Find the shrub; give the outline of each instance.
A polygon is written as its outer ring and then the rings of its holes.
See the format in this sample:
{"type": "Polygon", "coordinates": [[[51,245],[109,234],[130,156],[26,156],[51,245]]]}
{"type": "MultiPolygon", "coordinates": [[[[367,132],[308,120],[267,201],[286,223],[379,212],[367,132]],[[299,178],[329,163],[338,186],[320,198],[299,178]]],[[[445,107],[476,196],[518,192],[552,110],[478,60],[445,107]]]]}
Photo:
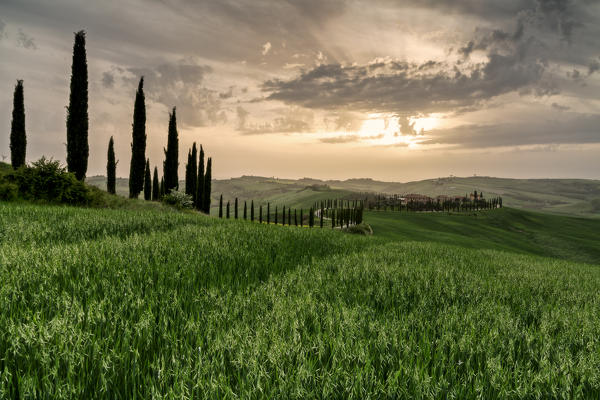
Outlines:
{"type": "Polygon", "coordinates": [[[17,199],[18,195],[18,186],[13,183],[9,182],[0,175],[0,200],[10,201],[17,199]]]}
{"type": "Polygon", "coordinates": [[[347,228],[344,228],[343,231],[349,233],[355,234],[364,235],[368,236],[373,234],[373,231],[369,224],[362,223],[358,225],[353,225],[347,228]]]}
{"type": "MultiPolygon", "coordinates": [[[[51,202],[71,204],[87,204],[89,200],[89,191],[84,183],[76,179],[75,175],[66,171],[66,168],[60,165],[59,161],[43,158],[35,162],[30,166],[24,166],[12,172],[7,173],[1,180],[2,185],[7,187],[12,185],[18,189],[18,197],[27,200],[41,200],[51,202]]],[[[6,189],[8,194],[12,189],[6,189]]]]}
{"type": "Polygon", "coordinates": [[[164,196],[162,200],[166,204],[174,206],[180,209],[189,209],[193,208],[193,200],[192,196],[180,191],[172,189],[168,194],[164,196]]]}

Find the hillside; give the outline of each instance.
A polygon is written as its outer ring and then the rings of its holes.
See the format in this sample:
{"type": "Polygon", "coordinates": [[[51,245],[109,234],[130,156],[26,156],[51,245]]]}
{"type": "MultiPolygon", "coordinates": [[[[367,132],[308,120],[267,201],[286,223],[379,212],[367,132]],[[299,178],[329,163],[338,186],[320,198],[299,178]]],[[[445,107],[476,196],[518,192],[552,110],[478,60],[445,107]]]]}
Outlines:
{"type": "MultiPolygon", "coordinates": [[[[0,397],[15,398],[18,390],[22,398],[382,398],[570,398],[598,398],[600,394],[600,269],[600,265],[575,262],[577,250],[561,259],[539,256],[537,237],[524,234],[519,245],[513,236],[505,242],[496,240],[499,233],[516,228],[527,232],[534,228],[586,254],[589,262],[598,255],[600,245],[595,237],[584,238],[581,228],[563,218],[511,210],[475,221],[416,214],[406,219],[369,215],[377,233],[374,237],[356,236],[329,229],[270,226],[244,221],[221,220],[192,213],[168,213],[152,210],[134,211],[0,203],[0,332],[0,397]],[[555,226],[563,226],[561,236],[556,236],[555,226]]],[[[598,220],[591,220],[585,230],[597,230],[598,220]]]]}
{"type": "MultiPolygon", "coordinates": [[[[215,205],[219,195],[223,194],[225,200],[238,197],[242,200],[268,201],[294,207],[308,207],[315,200],[357,196],[359,192],[373,192],[395,194],[417,193],[433,196],[441,194],[462,195],[476,190],[484,193],[486,197],[503,196],[505,206],[516,208],[571,215],[592,216],[600,216],[600,181],[594,180],[560,179],[512,179],[485,177],[470,177],[466,178],[452,177],[426,180],[406,183],[382,182],[369,179],[352,179],[343,181],[333,180],[324,181],[308,178],[295,180],[248,176],[244,177],[213,181],[213,205],[215,205]]],[[[126,179],[117,179],[117,192],[126,196],[128,192],[128,184],[126,179]]],[[[105,177],[89,177],[88,183],[104,188],[105,177]]]]}

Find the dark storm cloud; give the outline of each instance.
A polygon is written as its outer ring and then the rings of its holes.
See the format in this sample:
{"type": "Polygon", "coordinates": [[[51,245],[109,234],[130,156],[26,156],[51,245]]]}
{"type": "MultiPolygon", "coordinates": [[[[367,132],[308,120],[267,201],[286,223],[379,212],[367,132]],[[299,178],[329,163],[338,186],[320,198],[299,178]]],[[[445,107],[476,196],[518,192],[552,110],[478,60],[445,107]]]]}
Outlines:
{"type": "Polygon", "coordinates": [[[492,98],[509,92],[535,89],[542,81],[545,68],[542,63],[525,57],[525,52],[516,52],[508,55],[490,54],[486,63],[472,65],[465,69],[455,65],[447,65],[443,68],[422,71],[417,64],[405,65],[400,70],[396,64],[391,62],[373,71],[370,66],[346,66],[338,64],[322,65],[304,72],[298,77],[288,80],[274,79],[264,83],[263,88],[268,93],[268,99],[280,101],[309,108],[334,109],[346,109],[373,112],[391,112],[403,115],[419,113],[449,112],[470,109],[492,98]]]}
{"type": "Polygon", "coordinates": [[[559,119],[549,118],[545,121],[538,121],[527,124],[522,123],[490,125],[469,125],[448,129],[441,129],[433,130],[427,133],[430,139],[423,143],[434,144],[443,144],[458,145],[463,148],[482,148],[508,146],[547,144],[577,144],[600,143],[600,115],[570,113],[568,116],[559,119]]]}

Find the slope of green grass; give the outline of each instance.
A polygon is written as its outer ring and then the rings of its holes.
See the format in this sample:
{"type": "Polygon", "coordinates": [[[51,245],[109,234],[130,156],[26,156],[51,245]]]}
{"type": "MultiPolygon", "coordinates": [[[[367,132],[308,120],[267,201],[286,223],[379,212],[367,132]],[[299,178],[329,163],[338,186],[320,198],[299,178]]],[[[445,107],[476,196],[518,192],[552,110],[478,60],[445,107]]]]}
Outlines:
{"type": "MultiPolygon", "coordinates": [[[[31,397],[62,398],[401,398],[598,398],[600,388],[600,267],[592,265],[489,249],[483,238],[470,247],[448,245],[414,235],[415,242],[379,227],[380,237],[353,236],[330,230],[259,225],[242,221],[220,220],[190,213],[167,213],[151,210],[97,210],[63,207],[0,203],[0,398],[31,397]]],[[[545,224],[543,215],[523,215],[520,223],[519,211],[505,210],[512,227],[545,224]]],[[[470,238],[463,229],[447,227],[448,234],[470,238]]],[[[429,231],[443,223],[431,217],[429,231]]],[[[534,247],[513,250],[537,253],[534,247]]],[[[500,222],[487,217],[490,226],[500,222]]]]}
{"type": "Polygon", "coordinates": [[[376,211],[366,212],[364,218],[371,226],[375,235],[397,241],[437,242],[471,248],[482,248],[502,250],[564,259],[581,262],[600,263],[600,220],[596,219],[545,214],[507,208],[467,214],[427,213],[413,213],[385,211],[376,211]]]}

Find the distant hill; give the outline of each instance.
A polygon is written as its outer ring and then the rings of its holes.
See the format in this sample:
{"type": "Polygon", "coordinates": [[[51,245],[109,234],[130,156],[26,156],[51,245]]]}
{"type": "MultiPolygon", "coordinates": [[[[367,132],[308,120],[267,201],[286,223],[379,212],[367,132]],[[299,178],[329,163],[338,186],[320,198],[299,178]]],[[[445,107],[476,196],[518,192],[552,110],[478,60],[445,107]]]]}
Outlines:
{"type": "MultiPolygon", "coordinates": [[[[332,198],[359,198],[358,193],[371,192],[397,194],[418,193],[432,196],[441,194],[462,195],[476,190],[484,193],[484,197],[503,196],[505,206],[555,213],[586,216],[600,216],[600,181],[579,179],[517,179],[486,177],[449,177],[404,183],[378,181],[370,179],[324,180],[305,178],[295,180],[253,176],[242,177],[213,181],[213,206],[217,204],[218,196],[222,193],[225,200],[233,200],[236,196],[241,200],[269,201],[273,203],[296,207],[308,207],[316,200],[332,198]]],[[[128,180],[120,178],[117,181],[117,193],[127,196],[128,191],[128,180]]],[[[104,188],[106,179],[102,176],[88,177],[88,183],[104,188]]]]}

